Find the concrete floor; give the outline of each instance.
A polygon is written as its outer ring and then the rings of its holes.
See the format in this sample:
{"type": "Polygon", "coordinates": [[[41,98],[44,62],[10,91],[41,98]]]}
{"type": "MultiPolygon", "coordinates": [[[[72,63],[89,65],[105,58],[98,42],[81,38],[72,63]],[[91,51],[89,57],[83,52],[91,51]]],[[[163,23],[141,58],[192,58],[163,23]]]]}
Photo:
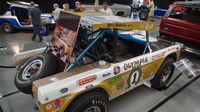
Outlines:
{"type": "MultiPolygon", "coordinates": [[[[133,90],[110,102],[110,112],[146,112],[169,95],[180,87],[187,82],[183,79],[180,79],[170,88],[164,91],[160,92],[143,85],[133,90]]],[[[0,33],[0,42],[5,42],[8,48],[4,51],[0,49],[0,65],[14,65],[13,56],[16,52],[24,51],[33,49],[45,46],[45,44],[37,42],[31,42],[31,32],[24,31],[22,32],[18,32],[11,34],[6,34],[0,33]]],[[[159,108],[156,112],[200,112],[200,80],[199,79],[175,97],[159,108]]],[[[19,93],[13,95],[2,99],[0,99],[0,104],[4,112],[36,112],[34,109],[34,104],[33,100],[31,96],[19,92],[19,93]]],[[[0,93],[6,94],[12,92],[17,91],[17,90],[14,84],[14,77],[17,69],[4,69],[0,68],[0,93]]],[[[199,56],[187,53],[183,53],[182,57],[187,57],[198,66],[200,66],[199,56]]],[[[158,30],[150,33],[154,36],[158,34],[158,30]]],[[[176,70],[175,74],[179,73],[176,70]]]]}

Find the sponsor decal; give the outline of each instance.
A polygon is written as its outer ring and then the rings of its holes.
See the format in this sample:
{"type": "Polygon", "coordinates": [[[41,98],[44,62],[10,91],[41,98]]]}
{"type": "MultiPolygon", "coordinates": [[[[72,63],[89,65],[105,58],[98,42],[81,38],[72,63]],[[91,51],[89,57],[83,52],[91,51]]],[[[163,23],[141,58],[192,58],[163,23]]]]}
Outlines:
{"type": "Polygon", "coordinates": [[[78,80],[77,83],[80,87],[81,86],[91,82],[95,80],[96,79],[96,75],[91,75],[93,76],[89,76],[78,80]]]}
{"type": "Polygon", "coordinates": [[[155,25],[154,27],[154,24],[148,23],[142,23],[144,24],[140,24],[140,29],[146,29],[146,30],[150,29],[154,29],[155,25]]]}
{"type": "Polygon", "coordinates": [[[62,93],[62,94],[67,92],[68,90],[68,88],[64,88],[59,91],[62,93]]]}
{"type": "Polygon", "coordinates": [[[110,73],[106,73],[101,76],[106,77],[112,74],[110,73]]]}
{"type": "Polygon", "coordinates": [[[135,87],[138,83],[141,76],[142,72],[140,68],[136,68],[138,69],[132,70],[132,72],[130,74],[129,78],[128,82],[129,80],[129,87],[135,87]]]}
{"type": "Polygon", "coordinates": [[[152,56],[152,61],[154,61],[164,56],[166,52],[161,52],[163,53],[157,54],[152,56]]]}
{"type": "Polygon", "coordinates": [[[53,103],[56,108],[56,109],[61,108],[62,101],[60,97],[59,99],[54,100],[54,102],[53,103]]]}
{"type": "Polygon", "coordinates": [[[128,27],[127,28],[132,26],[132,24],[128,24],[120,23],[111,23],[107,24],[108,29],[109,28],[111,28],[115,27],[113,28],[118,27],[126,27],[124,28],[128,27]]]}
{"type": "Polygon", "coordinates": [[[69,94],[63,97],[65,100],[68,100],[72,98],[72,95],[69,94]]]}
{"type": "Polygon", "coordinates": [[[45,97],[44,100],[47,101],[50,99],[47,97],[45,97]]]}
{"type": "Polygon", "coordinates": [[[134,61],[133,62],[124,64],[124,70],[131,69],[129,68],[134,69],[141,67],[141,64],[145,63],[149,62],[148,61],[147,57],[144,57],[138,60],[134,61]]]}
{"type": "Polygon", "coordinates": [[[52,104],[47,104],[45,108],[47,112],[48,111],[52,109],[52,104]]]}
{"type": "Polygon", "coordinates": [[[112,92],[111,91],[112,94],[110,95],[114,96],[118,96],[122,94],[126,91],[127,88],[128,90],[128,82],[127,84],[128,77],[124,74],[125,75],[120,75],[120,77],[115,76],[118,77],[114,79],[117,80],[113,82],[110,88],[111,88],[112,92]]]}
{"type": "Polygon", "coordinates": [[[113,69],[115,75],[119,74],[121,70],[120,71],[120,66],[115,66],[113,69]]]}
{"type": "Polygon", "coordinates": [[[119,75],[117,76],[116,76],[110,79],[108,82],[110,85],[121,80],[123,78],[121,77],[123,76],[119,75]]]}
{"type": "Polygon", "coordinates": [[[90,85],[86,86],[86,89],[92,88],[93,86],[94,85],[90,85]]]}

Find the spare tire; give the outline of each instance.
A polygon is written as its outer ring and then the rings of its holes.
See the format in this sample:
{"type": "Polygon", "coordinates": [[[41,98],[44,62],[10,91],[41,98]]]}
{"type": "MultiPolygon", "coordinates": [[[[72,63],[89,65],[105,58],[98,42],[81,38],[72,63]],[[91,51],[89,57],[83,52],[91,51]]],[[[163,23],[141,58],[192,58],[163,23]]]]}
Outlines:
{"type": "Polygon", "coordinates": [[[49,76],[54,74],[57,73],[56,57],[54,55],[46,53],[40,55],[38,55],[31,58],[21,67],[19,71],[17,71],[14,81],[15,82],[15,86],[22,92],[28,94],[32,94],[32,85],[33,81],[49,76]]]}
{"type": "Polygon", "coordinates": [[[141,10],[139,13],[139,16],[140,20],[147,20],[148,18],[148,11],[141,10]]]}

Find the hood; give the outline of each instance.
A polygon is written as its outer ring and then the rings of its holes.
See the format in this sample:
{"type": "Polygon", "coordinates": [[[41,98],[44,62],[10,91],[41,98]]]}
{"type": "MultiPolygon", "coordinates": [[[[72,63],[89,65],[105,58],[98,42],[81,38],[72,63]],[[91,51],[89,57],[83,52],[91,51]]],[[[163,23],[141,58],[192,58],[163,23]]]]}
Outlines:
{"type": "MultiPolygon", "coordinates": [[[[31,7],[30,3],[21,1],[10,1],[6,3],[10,4],[9,5],[13,7],[14,5],[14,7],[27,8],[31,8],[31,7]]],[[[38,6],[38,4],[35,4],[35,6],[38,6]]]]}

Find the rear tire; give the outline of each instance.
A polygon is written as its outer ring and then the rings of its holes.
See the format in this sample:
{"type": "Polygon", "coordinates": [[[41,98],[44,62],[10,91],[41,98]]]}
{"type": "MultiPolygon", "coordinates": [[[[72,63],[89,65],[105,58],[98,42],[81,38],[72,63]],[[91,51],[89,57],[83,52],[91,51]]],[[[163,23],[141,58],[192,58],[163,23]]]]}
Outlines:
{"type": "Polygon", "coordinates": [[[82,95],[75,99],[75,101],[73,101],[65,111],[66,112],[108,112],[108,98],[103,94],[99,92],[94,91],[92,92],[86,93],[82,95]]]}
{"type": "Polygon", "coordinates": [[[36,80],[52,75],[56,73],[57,73],[56,59],[55,59],[56,57],[51,54],[43,53],[45,54],[38,55],[31,58],[21,67],[19,71],[17,71],[14,81],[15,82],[15,86],[22,92],[28,94],[32,94],[32,83],[36,80]]]}
{"type": "Polygon", "coordinates": [[[2,27],[4,32],[7,33],[12,33],[14,30],[13,26],[8,22],[4,22],[6,23],[3,23],[2,27]]]}
{"type": "Polygon", "coordinates": [[[161,66],[159,70],[153,79],[151,80],[152,88],[159,90],[159,91],[167,89],[166,88],[168,83],[172,76],[174,72],[175,67],[174,67],[173,63],[175,62],[174,59],[173,59],[169,57],[168,58],[167,57],[161,66]]]}

